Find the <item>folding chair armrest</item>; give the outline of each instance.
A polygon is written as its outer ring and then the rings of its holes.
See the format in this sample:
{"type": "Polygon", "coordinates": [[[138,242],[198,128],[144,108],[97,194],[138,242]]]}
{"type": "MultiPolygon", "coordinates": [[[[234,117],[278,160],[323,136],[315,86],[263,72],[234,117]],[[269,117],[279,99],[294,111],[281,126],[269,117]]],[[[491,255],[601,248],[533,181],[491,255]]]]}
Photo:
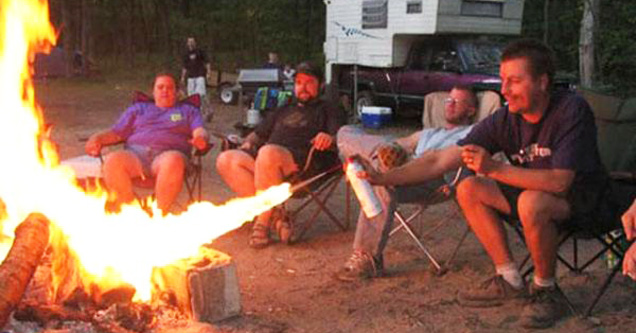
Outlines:
{"type": "Polygon", "coordinates": [[[636,184],[636,174],[635,172],[623,171],[610,171],[609,175],[611,179],[616,181],[628,183],[632,184],[636,184]]]}

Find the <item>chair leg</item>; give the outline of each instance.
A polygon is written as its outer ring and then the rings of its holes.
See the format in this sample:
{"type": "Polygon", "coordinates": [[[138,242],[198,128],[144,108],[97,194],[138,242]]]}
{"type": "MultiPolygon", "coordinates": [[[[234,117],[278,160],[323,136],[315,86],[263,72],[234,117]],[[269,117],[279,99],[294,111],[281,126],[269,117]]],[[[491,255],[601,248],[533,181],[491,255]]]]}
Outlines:
{"type": "Polygon", "coordinates": [[[396,211],[394,215],[395,217],[406,231],[407,231],[410,236],[416,243],[420,249],[428,259],[434,266],[436,268],[437,272],[442,273],[442,267],[438,262],[432,255],[415,234],[408,223],[404,219],[400,214],[396,211]]]}
{"type": "MultiPolygon", "coordinates": [[[[344,225],[328,208],[326,205],[327,201],[331,196],[337,187],[337,186],[343,177],[342,175],[330,180],[319,190],[314,193],[313,191],[302,188],[309,196],[302,204],[289,214],[290,219],[294,220],[297,215],[313,201],[318,206],[310,218],[301,228],[299,233],[294,238],[292,242],[296,242],[301,239],[308,230],[314,223],[321,212],[324,212],[331,221],[343,231],[348,230],[348,222],[344,225]]],[[[348,207],[346,207],[347,213],[348,215],[348,207]]]]}
{"type": "Polygon", "coordinates": [[[462,235],[458,243],[455,247],[451,255],[450,256],[443,265],[444,267],[444,271],[446,271],[449,269],[450,265],[453,261],[458,253],[460,248],[467,237],[471,232],[470,226],[466,226],[466,229],[462,235]]]}
{"type": "MultiPolygon", "coordinates": [[[[406,217],[405,221],[408,225],[426,209],[422,206],[419,206],[418,209],[407,218],[406,217]]],[[[394,228],[390,231],[389,236],[390,237],[404,227],[400,224],[394,228]]],[[[394,214],[394,216],[396,216],[397,210],[394,214]]]]}
{"type": "Polygon", "coordinates": [[[585,312],[583,316],[585,318],[589,317],[594,308],[600,299],[607,289],[609,285],[613,280],[615,276],[622,267],[623,259],[625,259],[621,256],[617,264],[612,270],[609,276],[606,278],[601,287],[595,296],[591,304],[587,307],[585,312]]]}

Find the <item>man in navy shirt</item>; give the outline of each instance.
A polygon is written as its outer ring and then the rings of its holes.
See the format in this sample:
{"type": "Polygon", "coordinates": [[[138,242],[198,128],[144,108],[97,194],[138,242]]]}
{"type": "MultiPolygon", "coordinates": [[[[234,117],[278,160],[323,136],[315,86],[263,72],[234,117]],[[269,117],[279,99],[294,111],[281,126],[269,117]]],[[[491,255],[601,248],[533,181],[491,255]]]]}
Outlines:
{"type": "Polygon", "coordinates": [[[185,170],[192,146],[201,150],[206,148],[208,134],[204,128],[200,112],[196,107],[185,103],[176,103],[176,82],[170,74],[157,74],[153,87],[154,102],[145,102],[135,103],[126,110],[112,128],[95,134],[90,137],[85,146],[86,153],[93,156],[99,155],[102,147],[125,141],[125,149],[112,152],[106,156],[103,168],[104,178],[107,187],[114,196],[108,199],[118,205],[134,201],[135,197],[132,187],[132,178],[155,178],[155,191],[158,207],[165,213],[167,212],[181,190],[185,170]]]}
{"type": "Polygon", "coordinates": [[[598,153],[593,115],[587,103],[579,96],[569,92],[558,92],[551,89],[555,69],[551,50],[542,43],[531,40],[520,40],[509,45],[503,52],[500,70],[502,83],[501,92],[508,104],[475,126],[469,134],[456,145],[421,157],[406,165],[382,174],[368,167],[367,175],[372,183],[384,185],[400,185],[428,180],[447,170],[456,168],[462,163],[478,174],[462,181],[457,188],[457,199],[470,226],[494,263],[496,274],[486,282],[459,292],[457,301],[466,306],[494,306],[527,296],[527,289],[510,252],[501,215],[508,215],[521,221],[526,242],[535,268],[533,281],[529,291],[533,301],[525,305],[520,319],[522,326],[530,328],[549,327],[566,312],[564,298],[555,284],[555,272],[559,229],[569,223],[576,223],[582,228],[592,228],[598,202],[602,199],[607,180],[598,153]],[[511,164],[493,160],[491,155],[498,152],[506,154],[511,164]]]}

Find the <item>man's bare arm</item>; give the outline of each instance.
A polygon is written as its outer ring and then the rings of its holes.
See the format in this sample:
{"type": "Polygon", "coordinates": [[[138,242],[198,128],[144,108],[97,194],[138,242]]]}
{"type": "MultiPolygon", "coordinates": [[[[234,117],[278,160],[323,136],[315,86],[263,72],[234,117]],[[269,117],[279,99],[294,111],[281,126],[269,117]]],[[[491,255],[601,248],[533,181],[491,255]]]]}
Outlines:
{"type": "Polygon", "coordinates": [[[462,148],[461,156],[463,161],[469,168],[477,173],[485,175],[500,182],[516,187],[524,189],[541,191],[559,194],[568,191],[574,179],[575,173],[573,170],[561,169],[531,169],[514,166],[500,161],[494,160],[490,154],[482,147],[475,145],[467,145],[462,148]]]}
{"type": "Polygon", "coordinates": [[[500,165],[495,170],[487,174],[487,176],[503,183],[516,187],[529,190],[534,190],[558,194],[562,193],[566,193],[569,189],[575,177],[575,173],[573,170],[561,169],[532,169],[516,167],[502,162],[496,162],[500,165]]]}
{"type": "Polygon", "coordinates": [[[91,136],[86,143],[85,148],[86,153],[92,156],[96,156],[100,154],[102,147],[122,142],[124,139],[113,131],[111,129],[96,133],[91,136]]]}
{"type": "Polygon", "coordinates": [[[414,152],[420,137],[422,131],[420,130],[408,136],[399,138],[394,141],[401,146],[407,151],[410,153],[414,152]]]}

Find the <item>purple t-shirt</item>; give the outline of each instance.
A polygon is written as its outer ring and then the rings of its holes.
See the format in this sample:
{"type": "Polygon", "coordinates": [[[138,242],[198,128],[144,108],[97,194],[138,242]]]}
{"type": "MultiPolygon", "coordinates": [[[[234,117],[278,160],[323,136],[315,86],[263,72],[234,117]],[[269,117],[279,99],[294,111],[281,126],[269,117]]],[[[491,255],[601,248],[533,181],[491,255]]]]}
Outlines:
{"type": "Polygon", "coordinates": [[[199,109],[189,104],[183,103],[179,103],[173,107],[169,108],[160,108],[151,102],[140,102],[132,105],[122,114],[117,122],[111,129],[125,140],[127,145],[138,145],[147,147],[160,152],[168,150],[178,150],[189,156],[191,149],[191,145],[187,142],[192,136],[192,131],[199,127],[203,127],[203,123],[199,109]]]}
{"type": "Polygon", "coordinates": [[[459,141],[458,145],[476,144],[484,148],[492,154],[499,152],[504,152],[512,164],[531,169],[562,169],[573,170],[576,174],[573,187],[582,186],[596,182],[592,180],[604,174],[597,146],[597,133],[593,114],[587,102],[579,95],[569,92],[554,92],[551,97],[548,108],[539,123],[534,124],[526,122],[520,115],[510,113],[507,106],[501,108],[489,117],[476,124],[471,132],[463,139],[459,141]]]}

